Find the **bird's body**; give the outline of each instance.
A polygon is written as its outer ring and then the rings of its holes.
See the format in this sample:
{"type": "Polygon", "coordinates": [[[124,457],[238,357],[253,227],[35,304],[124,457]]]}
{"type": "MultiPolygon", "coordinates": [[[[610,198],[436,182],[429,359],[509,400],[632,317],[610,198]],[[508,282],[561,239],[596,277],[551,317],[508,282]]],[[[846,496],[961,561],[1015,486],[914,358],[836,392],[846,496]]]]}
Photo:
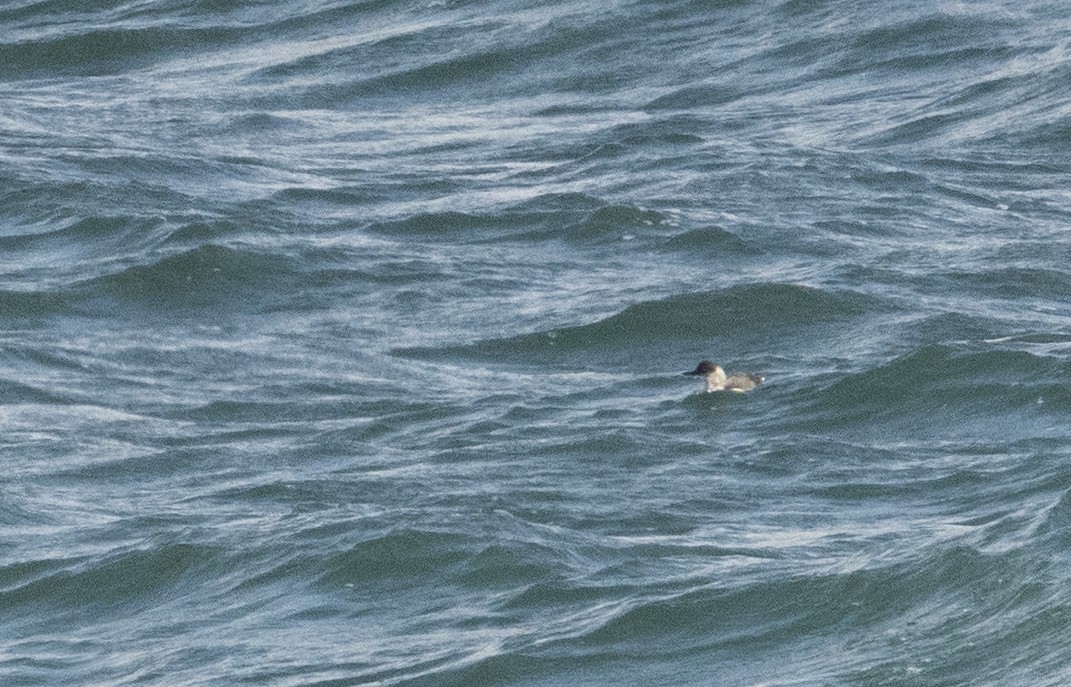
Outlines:
{"type": "Polygon", "coordinates": [[[764,376],[759,374],[739,373],[727,374],[721,366],[710,361],[704,360],[699,363],[695,370],[683,374],[691,376],[701,376],[705,378],[705,392],[728,391],[743,393],[753,389],[765,380],[764,376]]]}

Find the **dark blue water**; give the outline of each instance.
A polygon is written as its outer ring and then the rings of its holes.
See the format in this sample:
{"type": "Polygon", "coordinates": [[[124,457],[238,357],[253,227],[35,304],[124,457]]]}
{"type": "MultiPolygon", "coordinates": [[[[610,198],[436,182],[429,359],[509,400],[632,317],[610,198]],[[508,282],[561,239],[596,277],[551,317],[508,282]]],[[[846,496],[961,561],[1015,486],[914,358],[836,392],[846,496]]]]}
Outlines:
{"type": "Polygon", "coordinates": [[[24,686],[669,685],[1065,685],[1071,682],[1071,29],[1071,6],[1057,2],[571,2],[344,0],[242,2],[11,0],[0,3],[0,685],[24,686]],[[705,394],[683,373],[705,358],[768,378],[751,394],[705,394]]]}

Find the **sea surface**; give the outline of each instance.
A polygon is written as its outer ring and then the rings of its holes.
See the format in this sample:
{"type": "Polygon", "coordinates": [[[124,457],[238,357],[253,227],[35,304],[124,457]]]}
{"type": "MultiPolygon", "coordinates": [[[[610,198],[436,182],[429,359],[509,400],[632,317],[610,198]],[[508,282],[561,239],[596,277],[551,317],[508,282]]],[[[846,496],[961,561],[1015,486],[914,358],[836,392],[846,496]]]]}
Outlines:
{"type": "Polygon", "coordinates": [[[1068,686],[1071,672],[1071,4],[1062,1],[636,0],[102,0],[0,0],[0,685],[83,687],[593,686],[1068,686]],[[690,371],[703,358],[768,378],[751,394],[706,394],[690,371]]]}

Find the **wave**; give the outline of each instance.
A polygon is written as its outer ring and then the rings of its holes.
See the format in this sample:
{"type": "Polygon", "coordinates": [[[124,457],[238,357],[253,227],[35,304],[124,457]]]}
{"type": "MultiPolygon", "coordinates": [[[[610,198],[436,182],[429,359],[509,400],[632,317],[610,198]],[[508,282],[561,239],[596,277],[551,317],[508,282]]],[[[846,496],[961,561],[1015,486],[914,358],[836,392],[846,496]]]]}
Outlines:
{"type": "Polygon", "coordinates": [[[936,433],[950,437],[962,434],[980,436],[1002,435],[1008,426],[1015,425],[1019,433],[1044,432],[1044,428],[1071,410],[1071,392],[1067,391],[1071,368],[1061,360],[1024,351],[1005,350],[964,352],[947,345],[930,345],[881,366],[852,374],[819,391],[813,400],[807,399],[799,410],[800,425],[810,431],[849,430],[883,435],[907,432],[914,439],[929,437],[936,433]]]}
{"type": "Polygon", "coordinates": [[[394,349],[396,355],[421,358],[472,357],[486,360],[534,363],[576,356],[605,361],[608,355],[626,348],[636,355],[640,349],[686,340],[713,342],[740,334],[741,327],[746,327],[746,336],[752,339],[783,335],[789,332],[846,320],[885,308],[876,298],[849,291],[829,291],[801,285],[773,283],[735,286],[720,290],[687,294],[637,303],[616,314],[594,323],[501,339],[487,340],[464,346],[394,349]]]}
{"type": "Polygon", "coordinates": [[[749,92],[737,86],[729,86],[722,84],[704,84],[685,87],[651,101],[643,106],[644,110],[651,112],[666,110],[689,110],[697,108],[705,108],[727,104],[745,97],[749,92]]]}
{"type": "Polygon", "coordinates": [[[1071,490],[1065,490],[1056,502],[1049,507],[1041,518],[1035,533],[1036,538],[1032,540],[1032,544],[1050,551],[1055,549],[1066,553],[1071,551],[1071,490]]]}
{"type": "Polygon", "coordinates": [[[763,249],[742,238],[738,234],[720,227],[709,226],[687,230],[672,236],[663,241],[657,248],[664,251],[685,253],[691,256],[700,255],[739,257],[755,256],[763,254],[763,249]]]}
{"type": "Polygon", "coordinates": [[[669,215],[654,210],[623,204],[608,204],[586,194],[547,194],[491,214],[476,214],[454,211],[423,213],[403,219],[373,223],[364,229],[375,235],[433,241],[448,239],[457,243],[541,242],[558,240],[578,244],[594,244],[606,241],[620,241],[623,235],[631,238],[648,233],[662,241],[676,233],[668,231],[669,215]]]}
{"type": "Polygon", "coordinates": [[[184,222],[175,227],[170,229],[166,235],[164,242],[181,244],[190,243],[198,245],[211,245],[215,242],[221,242],[227,239],[231,239],[248,230],[233,220],[217,218],[199,218],[194,220],[184,222]]]}
{"type": "Polygon", "coordinates": [[[1030,300],[1053,301],[1061,302],[1071,299],[1071,272],[1037,267],[1007,267],[1005,268],[966,272],[958,271],[939,275],[938,278],[947,281],[952,289],[962,290],[972,295],[987,296],[1018,301],[1030,300]]]}
{"type": "Polygon", "coordinates": [[[64,294],[51,291],[24,291],[0,290],[0,321],[6,321],[17,326],[24,326],[28,323],[43,321],[56,316],[75,314],[76,310],[68,298],[64,294]]]}
{"type": "Polygon", "coordinates": [[[341,586],[345,584],[358,584],[365,585],[376,582],[394,587],[417,584],[421,578],[438,578],[459,567],[473,555],[473,542],[465,535],[409,529],[401,529],[364,541],[324,562],[323,571],[319,576],[320,583],[331,586],[341,586]],[[405,576],[399,576],[398,571],[405,571],[405,576]]]}
{"type": "Polygon", "coordinates": [[[569,603],[568,621],[550,616],[543,621],[540,636],[505,646],[490,655],[475,656],[465,666],[440,669],[436,676],[443,684],[482,684],[521,676],[553,683],[566,672],[575,676],[578,666],[596,665],[602,677],[618,672],[634,675],[637,665],[691,662],[718,663],[720,682],[795,681],[802,666],[813,680],[828,684],[897,682],[920,652],[932,658],[926,669],[953,669],[957,675],[1015,676],[1018,656],[1036,645],[1051,649],[1045,620],[1049,603],[1066,603],[1066,594],[1056,601],[1029,584],[1008,584],[1007,580],[1032,580],[1039,567],[1015,552],[999,555],[984,554],[965,546],[929,547],[891,562],[843,572],[814,572],[781,577],[770,575],[747,584],[714,583],[677,592],[660,589],[615,588],[611,585],[573,588],[560,584],[545,597],[557,600],[559,611],[569,603]],[[755,647],[771,647],[793,654],[793,661],[760,662],[755,647]],[[843,638],[842,650],[832,661],[826,644],[808,640],[826,634],[843,638]],[[972,669],[960,664],[964,647],[972,648],[979,665],[972,669]],[[609,601],[628,591],[627,603],[609,601]],[[994,613],[1007,622],[993,624],[994,613]]]}
{"type": "Polygon", "coordinates": [[[257,70],[250,78],[255,83],[293,83],[296,87],[290,96],[303,103],[341,107],[377,100],[417,101],[444,94],[467,101],[500,94],[537,96],[551,92],[607,92],[628,83],[629,75],[605,60],[585,58],[608,44],[619,44],[624,52],[630,52],[628,38],[620,33],[621,24],[615,24],[602,14],[572,13],[568,7],[548,7],[538,16],[511,8],[495,13],[482,14],[469,12],[436,16],[410,7],[410,12],[393,18],[394,29],[357,33],[345,44],[329,43],[321,48],[311,46],[305,54],[257,70]]]}
{"type": "Polygon", "coordinates": [[[505,34],[500,20],[487,20],[474,27],[470,21],[453,24],[400,23],[399,28],[389,32],[377,32],[364,36],[357,35],[347,46],[328,46],[321,50],[312,47],[308,53],[289,60],[260,68],[249,76],[249,82],[261,85],[294,83],[296,87],[290,96],[301,102],[342,107],[372,98],[408,99],[449,91],[453,97],[482,93],[500,83],[510,73],[519,76],[531,54],[522,34],[505,34]]]}
{"type": "Polygon", "coordinates": [[[856,374],[831,386],[829,390],[834,396],[865,398],[873,394],[888,398],[889,394],[901,396],[974,385],[981,382],[1010,386],[1040,381],[1057,381],[1066,374],[1065,364],[1057,360],[1021,351],[999,351],[958,353],[949,346],[933,345],[924,348],[880,367],[856,374]]]}
{"type": "Polygon", "coordinates": [[[849,49],[845,54],[844,64],[855,70],[871,72],[883,69],[892,69],[899,76],[912,70],[953,67],[964,68],[974,60],[1000,58],[1010,51],[994,40],[994,28],[1000,28],[998,23],[989,17],[935,13],[927,16],[913,17],[863,30],[854,35],[849,49]]]}
{"type": "Polygon", "coordinates": [[[204,0],[190,3],[162,2],[149,9],[120,4],[102,11],[105,16],[89,21],[79,7],[57,0],[31,3],[23,7],[0,10],[0,26],[6,26],[11,36],[25,35],[31,38],[0,43],[0,74],[16,78],[59,76],[100,76],[147,68],[176,59],[184,59],[266,38],[277,40],[279,36],[335,25],[342,20],[359,18],[375,8],[391,4],[389,0],[378,2],[349,2],[331,9],[310,12],[306,7],[281,5],[268,16],[255,3],[237,2],[225,7],[204,0]],[[67,20],[42,21],[41,16],[47,12],[67,20]],[[45,32],[26,30],[40,25],[57,27],[45,32]]]}
{"type": "Polygon", "coordinates": [[[83,259],[96,256],[111,257],[119,250],[134,252],[148,247],[160,241],[166,234],[167,230],[159,220],[130,214],[118,217],[92,216],[74,220],[50,220],[43,223],[47,228],[43,230],[20,233],[0,237],[0,248],[13,254],[20,250],[25,253],[29,264],[44,262],[44,255],[53,255],[56,262],[69,262],[73,254],[83,259]]]}
{"type": "Polygon", "coordinates": [[[10,380],[0,379],[0,404],[4,405],[13,404],[25,404],[49,406],[66,405],[74,402],[71,398],[65,397],[34,386],[10,380]]]}
{"type": "Polygon", "coordinates": [[[154,27],[130,28],[88,29],[81,32],[34,40],[0,44],[0,76],[18,79],[69,76],[95,76],[112,75],[149,67],[157,63],[174,59],[178,54],[187,57],[193,52],[202,51],[239,40],[244,36],[242,31],[218,27],[210,29],[185,29],[158,26],[154,27]]]}
{"type": "Polygon", "coordinates": [[[94,310],[103,307],[118,313],[127,307],[137,307],[141,313],[153,313],[161,317],[184,316],[198,317],[223,309],[247,310],[253,302],[266,306],[292,291],[299,270],[291,260],[282,256],[208,244],[157,261],[151,264],[129,267],[116,274],[94,278],[79,284],[74,288],[80,308],[94,310]]]}
{"type": "Polygon", "coordinates": [[[117,613],[142,611],[146,603],[155,605],[170,597],[181,598],[188,594],[192,583],[191,576],[215,575],[220,553],[213,546],[186,544],[151,545],[151,547],[114,553],[103,557],[15,564],[0,570],[0,575],[10,581],[0,593],[0,601],[9,613],[31,615],[45,611],[49,613],[117,613]]]}
{"type": "MultiPolygon", "coordinates": [[[[508,219],[485,215],[478,215],[454,211],[432,213],[424,213],[404,219],[377,223],[368,226],[365,230],[376,234],[395,237],[417,237],[429,239],[440,239],[447,238],[475,240],[487,230],[505,225],[508,219]]],[[[511,216],[512,221],[518,219],[511,216]]]]}
{"type": "Polygon", "coordinates": [[[970,342],[976,343],[1010,336],[1017,332],[1019,324],[991,317],[972,315],[956,312],[947,312],[922,317],[904,325],[903,331],[906,339],[914,342],[920,347],[936,342],[947,344],[970,342]]]}

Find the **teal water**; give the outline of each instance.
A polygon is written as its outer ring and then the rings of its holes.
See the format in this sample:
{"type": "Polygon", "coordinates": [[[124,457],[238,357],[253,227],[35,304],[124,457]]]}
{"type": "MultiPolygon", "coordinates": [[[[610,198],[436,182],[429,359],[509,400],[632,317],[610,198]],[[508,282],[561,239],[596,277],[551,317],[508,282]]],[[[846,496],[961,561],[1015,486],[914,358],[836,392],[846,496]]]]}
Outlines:
{"type": "Polygon", "coordinates": [[[1071,680],[1071,146],[1069,7],[1057,2],[906,2],[889,5],[771,0],[693,3],[334,0],[264,2],[0,1],[0,619],[0,684],[17,686],[676,685],[754,686],[1065,685],[1071,680]],[[684,372],[704,358],[768,377],[754,394],[705,394],[684,372]]]}

